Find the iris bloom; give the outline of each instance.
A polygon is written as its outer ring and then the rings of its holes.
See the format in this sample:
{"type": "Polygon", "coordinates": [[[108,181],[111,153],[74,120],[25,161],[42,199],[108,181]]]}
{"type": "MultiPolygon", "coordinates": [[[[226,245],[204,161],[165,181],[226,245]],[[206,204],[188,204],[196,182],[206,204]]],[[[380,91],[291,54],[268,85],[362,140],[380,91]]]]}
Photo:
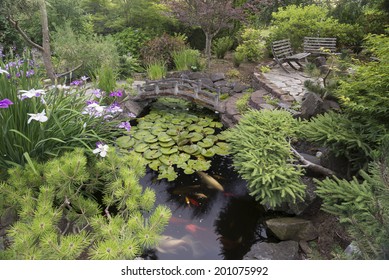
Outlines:
{"type": "Polygon", "coordinates": [[[0,74],[6,73],[5,74],[9,75],[9,71],[8,73],[7,71],[0,68],[0,74]]]}
{"type": "Polygon", "coordinates": [[[8,99],[2,99],[4,100],[0,100],[0,108],[7,108],[14,103],[10,100],[8,99]]]}
{"type": "Polygon", "coordinates": [[[93,150],[94,155],[95,154],[99,154],[101,157],[105,157],[107,154],[107,152],[109,148],[109,146],[103,143],[99,142],[96,144],[97,148],[93,150]]]}
{"type": "Polygon", "coordinates": [[[29,124],[32,120],[35,120],[41,122],[45,122],[49,119],[48,118],[45,113],[45,110],[43,110],[42,113],[32,114],[29,113],[30,118],[29,118],[27,123],[29,124]]]}
{"type": "Polygon", "coordinates": [[[131,129],[131,124],[128,122],[121,122],[118,127],[121,128],[123,128],[127,130],[128,131],[132,130],[131,129]]]}
{"type": "Polygon", "coordinates": [[[46,92],[42,89],[34,90],[36,89],[32,89],[28,90],[19,90],[19,94],[20,93],[22,94],[18,97],[22,100],[27,99],[25,98],[39,97],[46,94],[46,92]]]}

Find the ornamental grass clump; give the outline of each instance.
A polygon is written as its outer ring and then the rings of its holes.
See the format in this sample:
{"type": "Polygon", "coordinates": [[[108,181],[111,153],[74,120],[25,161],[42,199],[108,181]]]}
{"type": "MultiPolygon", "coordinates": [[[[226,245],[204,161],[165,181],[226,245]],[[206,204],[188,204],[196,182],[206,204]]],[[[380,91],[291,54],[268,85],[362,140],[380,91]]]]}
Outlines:
{"type": "Polygon", "coordinates": [[[249,109],[236,126],[227,133],[227,140],[230,145],[230,151],[233,156],[233,165],[238,172],[248,183],[249,193],[258,201],[263,205],[267,205],[273,208],[280,205],[284,202],[290,202],[294,203],[305,198],[305,185],[299,180],[303,174],[303,170],[299,167],[293,164],[293,155],[291,151],[290,143],[296,135],[299,125],[298,121],[292,117],[289,112],[278,110],[262,110],[260,111],[249,109]]]}
{"type": "Polygon", "coordinates": [[[173,60],[177,71],[195,70],[199,70],[198,69],[200,65],[199,59],[200,61],[200,53],[198,50],[188,49],[184,49],[186,50],[177,51],[172,53],[173,60]]]}
{"type": "Polygon", "coordinates": [[[108,141],[121,132],[117,128],[118,122],[114,120],[122,111],[117,103],[106,105],[99,104],[99,100],[88,100],[92,97],[85,94],[85,87],[56,85],[51,87],[42,87],[39,75],[16,74],[29,72],[39,73],[39,68],[31,68],[32,62],[26,58],[16,61],[12,60],[7,63],[0,63],[0,94],[1,98],[0,115],[1,128],[0,135],[2,142],[0,146],[0,168],[7,168],[11,166],[30,162],[32,157],[38,160],[44,160],[78,146],[93,147],[97,141],[102,140],[108,141]]]}
{"type": "Polygon", "coordinates": [[[100,144],[100,153],[105,146],[104,156],[98,153],[93,154],[85,149],[78,148],[43,164],[33,163],[38,173],[35,173],[29,165],[25,167],[16,167],[9,169],[9,177],[7,181],[0,184],[0,212],[16,211],[19,219],[7,229],[7,237],[10,242],[5,250],[0,251],[0,259],[33,259],[37,260],[92,259],[108,260],[115,259],[134,259],[146,251],[157,246],[163,231],[171,216],[170,209],[161,205],[155,207],[155,194],[153,190],[140,186],[139,179],[146,173],[146,166],[143,158],[134,152],[119,154],[111,147],[100,144]]]}

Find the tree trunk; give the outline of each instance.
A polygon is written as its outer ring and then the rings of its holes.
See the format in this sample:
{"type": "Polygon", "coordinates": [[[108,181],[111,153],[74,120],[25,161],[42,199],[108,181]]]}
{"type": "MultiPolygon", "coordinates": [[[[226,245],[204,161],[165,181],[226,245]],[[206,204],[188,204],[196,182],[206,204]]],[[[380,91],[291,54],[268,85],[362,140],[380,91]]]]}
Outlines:
{"type": "Polygon", "coordinates": [[[48,24],[48,20],[46,6],[45,0],[40,0],[41,21],[42,29],[42,47],[43,49],[42,54],[43,60],[47,74],[48,78],[49,78],[54,82],[55,78],[56,78],[51,58],[51,52],[50,41],[48,24]]]}
{"type": "Polygon", "coordinates": [[[204,31],[206,39],[205,53],[207,60],[207,68],[211,67],[210,66],[211,56],[211,52],[212,40],[214,36],[208,32],[204,31]]]}

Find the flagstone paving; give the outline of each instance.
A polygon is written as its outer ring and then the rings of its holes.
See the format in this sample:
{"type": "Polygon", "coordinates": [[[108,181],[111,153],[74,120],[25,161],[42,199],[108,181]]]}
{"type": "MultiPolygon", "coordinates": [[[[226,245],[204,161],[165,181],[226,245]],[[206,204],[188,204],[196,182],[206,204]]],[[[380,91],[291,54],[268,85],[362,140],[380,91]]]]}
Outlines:
{"type": "Polygon", "coordinates": [[[303,72],[297,71],[289,67],[284,67],[291,73],[287,73],[277,65],[271,68],[270,72],[262,73],[262,80],[268,84],[270,84],[274,86],[284,93],[289,95],[293,97],[296,101],[301,102],[307,90],[304,86],[304,82],[311,78],[303,72]]]}

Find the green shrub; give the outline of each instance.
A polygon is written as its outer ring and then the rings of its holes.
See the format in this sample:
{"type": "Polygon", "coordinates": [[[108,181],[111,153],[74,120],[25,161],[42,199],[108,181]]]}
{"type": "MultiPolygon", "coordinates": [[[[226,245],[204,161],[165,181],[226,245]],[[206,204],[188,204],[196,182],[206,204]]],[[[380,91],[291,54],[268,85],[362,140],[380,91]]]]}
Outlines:
{"type": "Polygon", "coordinates": [[[57,72],[65,72],[82,63],[82,67],[77,71],[80,73],[93,73],[103,65],[107,65],[113,68],[117,68],[119,61],[119,57],[115,42],[112,37],[108,36],[105,37],[91,34],[93,35],[78,34],[72,30],[69,23],[62,28],[58,28],[52,39],[52,44],[57,63],[56,64],[57,72]]]}
{"type": "Polygon", "coordinates": [[[389,142],[387,136],[380,150],[380,154],[374,162],[370,163],[368,172],[360,171],[360,175],[361,179],[355,177],[350,181],[336,178],[330,179],[328,178],[322,181],[317,181],[318,187],[316,192],[323,200],[322,209],[327,212],[339,217],[340,222],[344,224],[354,243],[358,247],[358,252],[352,257],[360,259],[389,259],[389,216],[387,210],[389,206],[389,184],[387,179],[389,176],[389,142]]]}
{"type": "Polygon", "coordinates": [[[238,53],[242,53],[248,61],[258,62],[265,57],[266,53],[266,39],[269,35],[269,30],[263,30],[246,27],[243,31],[241,35],[241,41],[236,50],[238,53]]]}
{"type": "Polygon", "coordinates": [[[234,52],[233,57],[233,63],[234,67],[238,68],[240,65],[245,59],[245,54],[241,52],[234,52]]]}
{"type": "Polygon", "coordinates": [[[137,73],[142,72],[143,68],[141,65],[140,61],[135,57],[131,55],[123,55],[119,57],[119,67],[118,71],[120,76],[124,78],[131,76],[135,73],[137,73]]]}
{"type": "Polygon", "coordinates": [[[234,39],[230,37],[220,37],[222,38],[215,39],[213,42],[212,50],[218,59],[223,59],[228,51],[231,49],[234,43],[234,39]]]}
{"type": "Polygon", "coordinates": [[[165,33],[162,35],[146,42],[145,43],[141,50],[141,58],[144,65],[148,65],[160,61],[164,61],[168,69],[173,69],[174,65],[173,57],[172,56],[173,52],[180,51],[187,48],[184,40],[183,42],[182,36],[178,36],[174,37],[169,35],[165,33]]]}
{"type": "Polygon", "coordinates": [[[272,207],[276,207],[284,202],[294,202],[301,200],[305,197],[305,185],[300,182],[300,178],[303,173],[301,169],[293,164],[293,155],[290,148],[289,140],[296,136],[296,133],[299,129],[298,121],[292,117],[289,112],[277,110],[272,111],[266,110],[259,111],[250,109],[243,116],[237,125],[228,132],[227,140],[230,145],[230,150],[233,156],[233,165],[238,172],[248,183],[248,187],[251,195],[262,204],[272,207]]]}
{"type": "Polygon", "coordinates": [[[115,40],[119,54],[122,55],[129,55],[133,57],[139,57],[141,48],[145,42],[151,39],[152,35],[147,31],[140,29],[135,29],[131,27],[127,27],[127,28],[120,32],[114,34],[113,36],[115,40]]]}
{"type": "Polygon", "coordinates": [[[185,50],[177,51],[172,53],[173,60],[177,71],[194,70],[199,70],[200,66],[200,53],[198,50],[188,49],[183,49],[185,50]]]}
{"type": "Polygon", "coordinates": [[[146,69],[148,78],[152,80],[159,80],[165,77],[167,72],[165,62],[160,61],[148,65],[146,69]]]}
{"type": "Polygon", "coordinates": [[[371,35],[366,38],[365,44],[369,52],[378,59],[368,63],[359,63],[355,68],[356,72],[341,80],[340,85],[335,94],[339,98],[343,105],[350,113],[368,118],[372,117],[385,125],[389,116],[389,108],[387,105],[389,101],[389,77],[388,73],[389,61],[389,55],[388,51],[389,45],[389,37],[386,35],[371,35]]]}
{"type": "Polygon", "coordinates": [[[272,14],[273,19],[272,22],[271,35],[268,40],[269,46],[272,41],[289,38],[293,49],[297,51],[302,49],[303,39],[305,36],[318,37],[336,37],[338,41],[338,46],[352,46],[360,43],[363,35],[358,25],[343,24],[338,22],[338,20],[328,16],[328,9],[319,5],[313,5],[303,6],[289,5],[289,6],[281,8],[276,12],[272,14]]]}
{"type": "Polygon", "coordinates": [[[6,232],[12,244],[4,251],[0,251],[1,259],[31,259],[40,260],[53,259],[57,260],[86,258],[106,260],[115,259],[133,259],[149,249],[153,248],[158,244],[160,235],[169,221],[172,212],[166,207],[161,205],[155,208],[155,194],[153,190],[140,186],[139,179],[146,173],[145,160],[134,152],[118,155],[111,146],[104,159],[97,159],[83,149],[77,149],[60,157],[40,165],[35,165],[40,174],[36,175],[28,168],[17,167],[9,170],[10,177],[6,182],[0,184],[0,200],[1,212],[17,210],[19,220],[6,232]],[[96,192],[102,196],[102,202],[95,198],[96,192]]]}
{"type": "Polygon", "coordinates": [[[247,93],[242,96],[236,101],[236,106],[240,114],[242,114],[247,111],[249,107],[248,102],[250,98],[251,94],[252,93],[247,93]]]}

